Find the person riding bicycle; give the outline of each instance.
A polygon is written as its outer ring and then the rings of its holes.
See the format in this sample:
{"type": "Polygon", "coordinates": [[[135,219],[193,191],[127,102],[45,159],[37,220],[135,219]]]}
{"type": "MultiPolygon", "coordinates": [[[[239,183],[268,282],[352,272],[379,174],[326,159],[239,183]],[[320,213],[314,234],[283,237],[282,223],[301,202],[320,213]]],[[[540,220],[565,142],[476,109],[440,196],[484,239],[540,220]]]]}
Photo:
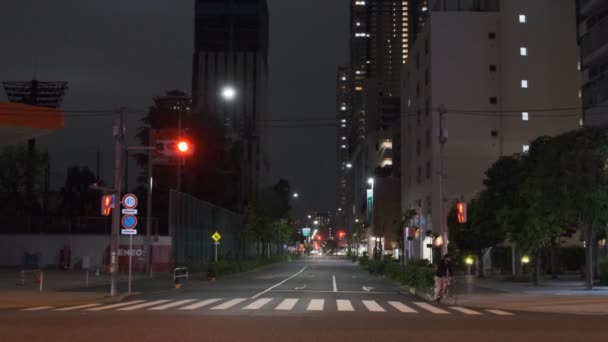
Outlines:
{"type": "Polygon", "coordinates": [[[435,294],[433,300],[439,301],[443,295],[445,291],[449,286],[451,279],[454,275],[452,265],[452,259],[449,254],[445,254],[438,264],[434,279],[435,283],[435,294]]]}

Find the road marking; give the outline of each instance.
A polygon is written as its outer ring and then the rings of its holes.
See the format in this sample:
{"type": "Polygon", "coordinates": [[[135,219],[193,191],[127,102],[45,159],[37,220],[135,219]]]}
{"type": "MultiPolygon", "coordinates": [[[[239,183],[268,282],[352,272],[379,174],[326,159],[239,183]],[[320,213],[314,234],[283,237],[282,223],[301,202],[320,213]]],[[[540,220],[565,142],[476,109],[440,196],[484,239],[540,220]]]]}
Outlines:
{"type": "Polygon", "coordinates": [[[333,283],[333,292],[338,292],[336,280],[335,275],[332,275],[333,283]]]}
{"type": "Polygon", "coordinates": [[[157,305],[171,301],[169,300],[157,300],[150,302],[146,302],[130,306],[117,309],[119,311],[130,311],[151,306],[157,305]]]}
{"type": "Polygon", "coordinates": [[[180,310],[193,310],[206,306],[210,305],[219,301],[223,299],[221,298],[212,298],[214,299],[209,299],[184,307],[180,308],[180,310]]]}
{"type": "Polygon", "coordinates": [[[350,301],[351,300],[337,300],[337,303],[338,311],[354,311],[354,309],[350,301]]]}
{"type": "Polygon", "coordinates": [[[244,298],[236,298],[234,299],[233,299],[220,305],[211,308],[211,310],[224,310],[232,307],[248,299],[244,298]]]}
{"type": "Polygon", "coordinates": [[[132,300],[134,301],[125,302],[109,305],[98,307],[97,307],[86,309],[86,311],[99,311],[106,310],[127,306],[144,302],[144,300],[132,300]]]}
{"type": "Polygon", "coordinates": [[[81,305],[69,307],[61,308],[53,310],[55,311],[70,311],[75,310],[88,308],[98,306],[102,304],[84,304],[86,305],[81,305]]]}
{"type": "Polygon", "coordinates": [[[197,299],[188,299],[184,300],[181,300],[163,305],[156,307],[149,308],[148,310],[164,310],[170,308],[171,308],[189,303],[194,301],[197,299]]]}
{"type": "Polygon", "coordinates": [[[284,300],[275,308],[275,310],[288,311],[292,310],[295,306],[299,299],[293,298],[289,298],[284,300]]]}
{"type": "Polygon", "coordinates": [[[371,287],[362,286],[362,290],[366,292],[369,292],[375,288],[371,287]]]}
{"type": "Polygon", "coordinates": [[[453,310],[458,311],[467,315],[483,315],[480,312],[465,308],[461,307],[448,307],[453,310]]]}
{"type": "MultiPolygon", "coordinates": [[[[369,292],[365,291],[348,291],[340,290],[336,293],[351,294],[399,294],[399,292],[395,291],[391,292],[381,291],[373,291],[369,292]]],[[[273,290],[272,292],[278,293],[279,292],[293,292],[314,293],[334,293],[334,291],[332,290],[273,290]]]]}
{"type": "Polygon", "coordinates": [[[298,272],[284,280],[277,284],[272,286],[261,292],[251,297],[250,299],[255,299],[264,294],[281,285],[288,281],[304,272],[308,266],[305,266],[298,272]]]}
{"type": "Polygon", "coordinates": [[[376,301],[370,300],[363,300],[362,302],[366,307],[369,311],[374,312],[385,312],[385,308],[384,310],[376,301]]]}
{"type": "Polygon", "coordinates": [[[309,304],[307,308],[307,311],[323,311],[324,307],[324,299],[312,299],[309,304]]]}
{"type": "Polygon", "coordinates": [[[511,316],[514,314],[500,310],[487,310],[485,311],[496,315],[507,316],[511,316]]]}
{"type": "Polygon", "coordinates": [[[36,307],[24,309],[21,311],[40,311],[49,309],[53,309],[55,307],[53,306],[42,306],[40,307],[36,307]]]}
{"type": "Polygon", "coordinates": [[[417,311],[404,304],[400,302],[392,301],[387,302],[392,306],[399,311],[403,313],[417,313],[417,311]]]}
{"type": "Polygon", "coordinates": [[[415,302],[412,304],[414,304],[432,313],[437,314],[448,314],[450,313],[446,311],[436,307],[424,302],[415,302]]]}
{"type": "Polygon", "coordinates": [[[305,285],[301,287],[297,287],[293,289],[295,290],[302,290],[306,288],[308,286],[305,285]]]}
{"type": "Polygon", "coordinates": [[[257,310],[259,309],[271,301],[272,301],[272,298],[262,298],[255,301],[242,309],[245,310],[257,310]]]}

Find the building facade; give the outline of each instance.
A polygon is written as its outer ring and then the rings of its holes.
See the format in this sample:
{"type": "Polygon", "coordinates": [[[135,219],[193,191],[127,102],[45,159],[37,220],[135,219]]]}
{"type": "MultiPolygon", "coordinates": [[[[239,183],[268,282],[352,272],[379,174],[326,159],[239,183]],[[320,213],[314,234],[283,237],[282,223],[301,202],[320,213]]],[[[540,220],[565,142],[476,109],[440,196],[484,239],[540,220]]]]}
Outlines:
{"type": "Polygon", "coordinates": [[[608,105],[608,2],[599,0],[578,0],[578,28],[580,49],[581,53],[582,85],[582,93],[584,113],[584,124],[587,126],[608,126],[608,111],[605,110],[608,105]]]}
{"type": "Polygon", "coordinates": [[[431,258],[431,249],[426,246],[433,240],[424,233],[430,230],[443,236],[443,241],[447,241],[446,217],[451,206],[458,200],[469,200],[483,189],[484,172],[501,156],[527,152],[529,144],[538,136],[553,135],[578,128],[580,124],[579,78],[577,69],[578,55],[576,40],[574,2],[567,0],[536,0],[440,1],[430,2],[428,16],[410,53],[410,62],[404,66],[402,77],[402,106],[403,118],[401,128],[402,152],[402,210],[415,209],[419,215],[409,224],[420,229],[420,237],[406,244],[406,254],[413,258],[431,258]],[[568,112],[559,109],[569,108],[568,112]]]}
{"type": "Polygon", "coordinates": [[[268,8],[265,0],[197,0],[195,4],[195,50],[193,58],[193,74],[192,91],[194,111],[201,116],[214,118],[225,127],[226,149],[238,154],[236,165],[226,173],[236,173],[242,200],[256,196],[261,185],[266,182],[268,165],[266,150],[268,135],[263,126],[258,123],[268,119],[268,65],[269,29],[268,8]]]}

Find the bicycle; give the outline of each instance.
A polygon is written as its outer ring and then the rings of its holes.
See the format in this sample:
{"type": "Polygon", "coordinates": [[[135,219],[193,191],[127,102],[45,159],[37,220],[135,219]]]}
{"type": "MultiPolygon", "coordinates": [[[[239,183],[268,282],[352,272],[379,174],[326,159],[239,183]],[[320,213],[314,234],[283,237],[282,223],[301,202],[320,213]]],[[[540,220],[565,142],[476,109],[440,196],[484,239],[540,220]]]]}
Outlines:
{"type": "Polygon", "coordinates": [[[443,287],[442,293],[437,296],[437,299],[435,299],[435,292],[436,288],[435,285],[431,286],[427,292],[427,299],[430,301],[434,301],[438,304],[457,305],[457,299],[458,301],[457,295],[453,294],[453,289],[455,281],[453,278],[450,278],[447,283],[447,286],[443,287]]]}

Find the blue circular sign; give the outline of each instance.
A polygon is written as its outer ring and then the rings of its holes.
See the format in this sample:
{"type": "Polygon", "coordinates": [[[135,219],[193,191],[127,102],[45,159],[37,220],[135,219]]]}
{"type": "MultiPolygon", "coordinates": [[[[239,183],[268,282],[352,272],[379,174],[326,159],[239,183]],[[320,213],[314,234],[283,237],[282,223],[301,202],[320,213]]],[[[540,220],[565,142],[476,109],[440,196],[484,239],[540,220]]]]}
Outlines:
{"type": "Polygon", "coordinates": [[[132,229],[136,227],[137,225],[137,218],[133,215],[124,215],[122,219],[122,226],[126,229],[132,229]]]}

